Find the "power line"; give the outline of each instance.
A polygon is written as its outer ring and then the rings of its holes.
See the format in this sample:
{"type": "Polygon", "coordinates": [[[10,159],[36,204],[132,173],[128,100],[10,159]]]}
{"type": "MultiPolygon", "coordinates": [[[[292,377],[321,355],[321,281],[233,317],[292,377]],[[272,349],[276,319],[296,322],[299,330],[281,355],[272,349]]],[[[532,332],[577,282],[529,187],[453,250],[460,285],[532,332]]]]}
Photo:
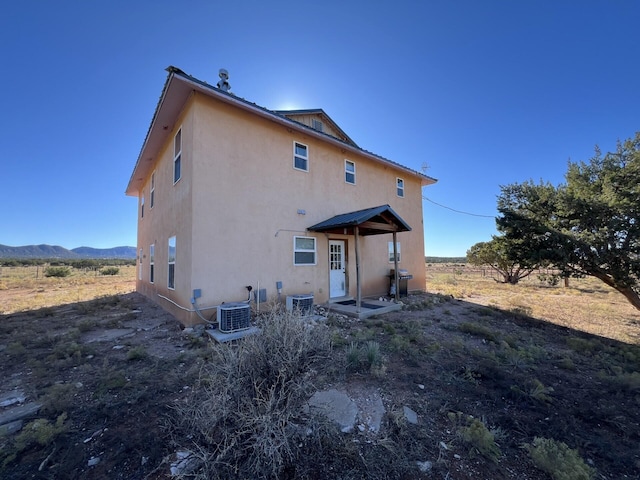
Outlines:
{"type": "Polygon", "coordinates": [[[472,216],[478,217],[495,219],[495,216],[476,214],[462,211],[458,210],[452,208],[438,203],[430,199],[425,196],[422,197],[422,198],[438,206],[452,211],[456,213],[472,216]]]}

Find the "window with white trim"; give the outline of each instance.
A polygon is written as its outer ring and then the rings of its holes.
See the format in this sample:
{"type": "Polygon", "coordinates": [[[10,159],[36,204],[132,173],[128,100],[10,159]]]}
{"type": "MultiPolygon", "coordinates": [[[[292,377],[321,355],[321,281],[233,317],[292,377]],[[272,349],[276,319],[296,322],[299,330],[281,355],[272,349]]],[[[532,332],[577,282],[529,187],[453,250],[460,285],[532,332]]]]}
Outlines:
{"type": "Polygon", "coordinates": [[[143,276],[143,250],[141,247],[139,250],[139,263],[138,276],[139,280],[142,280],[143,276]]]}
{"type": "Polygon", "coordinates": [[[155,190],[155,171],[153,171],[151,176],[150,189],[150,208],[154,208],[155,190]]]}
{"type": "Polygon", "coordinates": [[[293,164],[294,168],[298,170],[307,171],[309,170],[309,165],[308,146],[295,141],[293,144],[293,155],[294,153],[293,164]]]}
{"type": "Polygon", "coordinates": [[[169,289],[175,289],[175,274],[176,252],[176,237],[175,236],[168,238],[168,280],[167,285],[169,289]]]}
{"type": "Polygon", "coordinates": [[[149,281],[150,283],[154,283],[154,266],[155,262],[154,259],[155,249],[155,245],[151,244],[149,248],[149,281]]]}
{"type": "Polygon", "coordinates": [[[347,160],[345,160],[345,182],[351,184],[356,184],[356,167],[354,162],[347,160]]]}
{"type": "Polygon", "coordinates": [[[180,180],[181,176],[181,152],[182,148],[181,135],[181,129],[179,129],[175,136],[174,141],[174,159],[173,163],[174,167],[174,177],[173,175],[174,184],[180,180]]]}
{"type": "Polygon", "coordinates": [[[397,178],[396,181],[396,192],[398,197],[404,197],[404,180],[401,178],[397,178]]]}
{"type": "MultiPolygon", "coordinates": [[[[389,263],[394,263],[394,255],[393,242],[388,242],[388,259],[389,263]]],[[[399,264],[400,263],[401,257],[401,247],[400,242],[397,242],[396,245],[397,260],[399,264]]]]}
{"type": "Polygon", "coordinates": [[[294,236],[294,265],[316,265],[316,238],[310,237],[294,236]]]}

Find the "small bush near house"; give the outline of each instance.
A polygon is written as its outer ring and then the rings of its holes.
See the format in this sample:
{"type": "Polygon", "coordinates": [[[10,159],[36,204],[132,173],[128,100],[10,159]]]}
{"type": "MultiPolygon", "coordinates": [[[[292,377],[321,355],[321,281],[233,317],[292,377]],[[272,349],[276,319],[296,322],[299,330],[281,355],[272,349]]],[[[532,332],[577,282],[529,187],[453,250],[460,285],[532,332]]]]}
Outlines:
{"type": "Polygon", "coordinates": [[[112,267],[106,267],[101,270],[100,269],[100,274],[103,275],[107,275],[111,276],[118,275],[120,270],[119,268],[111,266],[112,267]]]}
{"type": "Polygon", "coordinates": [[[549,474],[555,480],[590,480],[595,474],[594,470],[586,464],[579,455],[577,451],[569,448],[565,443],[556,441],[551,439],[536,437],[532,443],[525,446],[531,456],[536,467],[549,474]]]}
{"type": "Polygon", "coordinates": [[[309,377],[311,372],[326,365],[330,352],[329,334],[323,327],[311,327],[299,315],[274,313],[262,324],[260,333],[246,337],[238,345],[220,344],[214,345],[213,360],[205,369],[195,396],[187,406],[179,408],[178,428],[186,429],[201,455],[201,473],[208,478],[280,478],[284,469],[295,464],[300,446],[311,441],[305,430],[298,427],[296,417],[313,391],[309,377]]]}
{"type": "Polygon", "coordinates": [[[71,271],[69,267],[61,266],[50,266],[45,269],[44,276],[47,277],[57,277],[62,278],[71,275],[71,271]]]}

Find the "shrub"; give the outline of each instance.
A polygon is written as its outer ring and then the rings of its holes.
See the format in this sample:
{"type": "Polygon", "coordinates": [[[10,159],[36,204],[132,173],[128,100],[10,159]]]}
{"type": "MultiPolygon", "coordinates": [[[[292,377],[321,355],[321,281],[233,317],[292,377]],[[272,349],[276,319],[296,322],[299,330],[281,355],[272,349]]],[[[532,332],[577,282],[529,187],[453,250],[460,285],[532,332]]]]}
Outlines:
{"type": "Polygon", "coordinates": [[[326,365],[330,350],[327,330],[323,327],[312,327],[295,314],[273,312],[263,325],[260,333],[243,338],[237,345],[217,344],[213,346],[213,361],[206,366],[192,401],[179,408],[178,422],[190,437],[190,443],[195,442],[202,457],[201,472],[207,478],[280,478],[284,469],[294,464],[299,445],[309,442],[306,430],[296,426],[297,416],[313,390],[310,378],[314,370],[326,365]]]}
{"type": "Polygon", "coordinates": [[[480,337],[492,342],[497,342],[497,334],[488,328],[476,323],[465,322],[460,324],[458,328],[461,332],[468,333],[472,335],[480,337]]]}
{"type": "Polygon", "coordinates": [[[57,436],[69,430],[66,422],[67,414],[62,412],[57,418],[54,424],[50,423],[48,419],[39,418],[28,423],[17,436],[15,440],[15,448],[20,452],[33,445],[47,446],[53,442],[57,436]]]}
{"type": "Polygon", "coordinates": [[[127,356],[127,360],[132,361],[145,359],[148,355],[144,347],[142,346],[137,346],[128,351],[127,356]]]}
{"type": "Polygon", "coordinates": [[[588,480],[593,478],[595,471],[584,462],[576,450],[570,449],[565,443],[556,441],[551,439],[536,437],[532,443],[525,446],[531,456],[535,466],[541,470],[551,475],[554,480],[588,480]]]}
{"type": "Polygon", "coordinates": [[[368,341],[364,348],[364,355],[369,366],[371,368],[378,366],[382,363],[382,357],[380,351],[380,344],[376,341],[368,341]]]}
{"type": "Polygon", "coordinates": [[[461,412],[450,412],[448,415],[450,420],[458,427],[457,431],[463,441],[471,446],[471,454],[479,454],[488,459],[494,462],[498,461],[502,454],[501,450],[495,441],[495,432],[488,429],[483,421],[461,412]]]}
{"type": "Polygon", "coordinates": [[[47,277],[57,277],[61,278],[71,275],[71,271],[70,268],[63,266],[50,266],[45,269],[44,276],[47,277]]]}
{"type": "Polygon", "coordinates": [[[353,370],[358,370],[360,365],[360,350],[356,342],[351,342],[347,349],[346,356],[347,364],[347,368],[353,370]]]}
{"type": "Polygon", "coordinates": [[[106,267],[101,270],[100,269],[100,274],[103,275],[107,275],[111,276],[118,275],[120,270],[116,267],[110,266],[112,267],[106,267]]]}

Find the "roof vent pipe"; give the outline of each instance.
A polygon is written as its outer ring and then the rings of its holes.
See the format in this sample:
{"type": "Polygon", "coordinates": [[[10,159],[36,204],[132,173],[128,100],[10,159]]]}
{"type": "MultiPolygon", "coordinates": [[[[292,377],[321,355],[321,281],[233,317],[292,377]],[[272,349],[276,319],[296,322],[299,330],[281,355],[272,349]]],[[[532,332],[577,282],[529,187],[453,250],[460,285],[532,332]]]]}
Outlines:
{"type": "Polygon", "coordinates": [[[219,71],[219,75],[220,79],[217,84],[217,87],[225,92],[231,93],[230,90],[230,85],[228,81],[229,75],[227,70],[222,68],[219,71]]]}

